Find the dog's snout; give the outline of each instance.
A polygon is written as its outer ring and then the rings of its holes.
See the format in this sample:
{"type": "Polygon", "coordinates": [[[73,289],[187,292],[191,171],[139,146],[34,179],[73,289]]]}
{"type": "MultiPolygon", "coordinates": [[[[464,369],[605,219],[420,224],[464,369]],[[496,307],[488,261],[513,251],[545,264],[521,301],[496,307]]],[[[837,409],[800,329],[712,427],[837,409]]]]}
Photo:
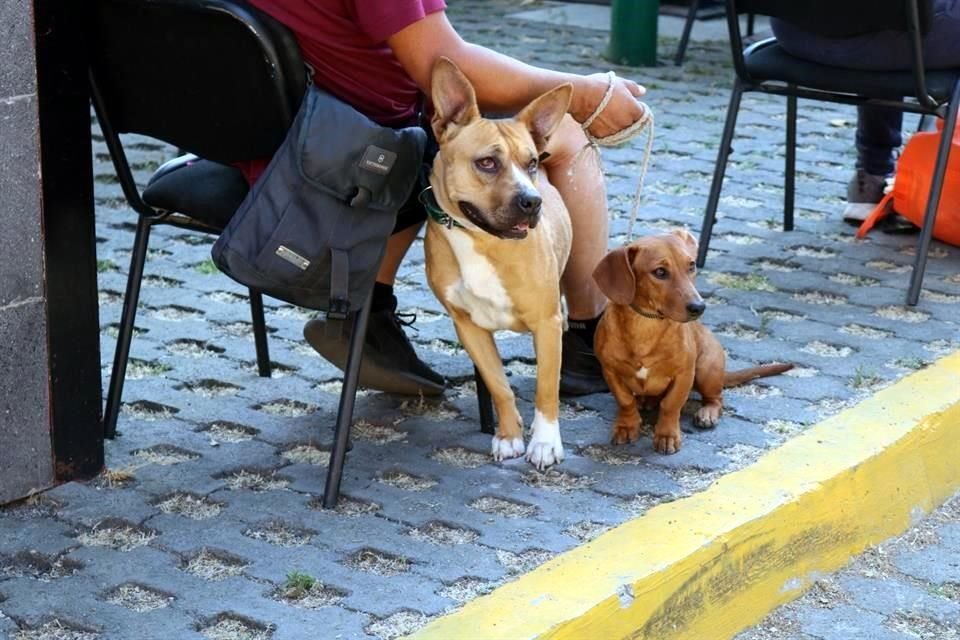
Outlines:
{"type": "Polygon", "coordinates": [[[528,192],[520,192],[515,196],[513,204],[516,210],[526,216],[532,217],[538,214],[541,208],[542,200],[540,196],[534,193],[528,192]]]}
{"type": "Polygon", "coordinates": [[[704,313],[706,306],[704,302],[702,300],[698,301],[691,302],[686,305],[686,309],[690,318],[693,319],[700,317],[704,313]]]}

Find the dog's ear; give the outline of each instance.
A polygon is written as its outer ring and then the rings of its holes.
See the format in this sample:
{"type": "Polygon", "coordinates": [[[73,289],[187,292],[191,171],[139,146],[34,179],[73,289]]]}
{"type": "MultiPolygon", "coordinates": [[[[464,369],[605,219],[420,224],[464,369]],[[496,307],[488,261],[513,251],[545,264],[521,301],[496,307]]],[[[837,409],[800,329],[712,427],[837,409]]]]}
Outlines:
{"type": "Polygon", "coordinates": [[[632,303],[636,294],[636,278],[632,266],[638,249],[634,246],[628,246],[611,251],[602,259],[593,272],[593,277],[603,293],[614,303],[625,305],[632,303]]]}
{"type": "Polygon", "coordinates": [[[670,233],[678,238],[687,245],[693,254],[698,253],[698,244],[697,240],[687,228],[679,228],[671,231],[670,233]]]}
{"type": "Polygon", "coordinates": [[[516,119],[525,124],[531,133],[538,150],[542,151],[551,134],[556,130],[565,115],[568,111],[573,92],[573,84],[567,83],[559,86],[540,96],[524,108],[518,115],[516,119]]]}
{"type": "Polygon", "coordinates": [[[431,90],[434,112],[431,124],[437,141],[443,140],[445,134],[452,125],[463,126],[480,116],[474,89],[469,80],[449,58],[441,57],[434,63],[431,79],[431,90]]]}

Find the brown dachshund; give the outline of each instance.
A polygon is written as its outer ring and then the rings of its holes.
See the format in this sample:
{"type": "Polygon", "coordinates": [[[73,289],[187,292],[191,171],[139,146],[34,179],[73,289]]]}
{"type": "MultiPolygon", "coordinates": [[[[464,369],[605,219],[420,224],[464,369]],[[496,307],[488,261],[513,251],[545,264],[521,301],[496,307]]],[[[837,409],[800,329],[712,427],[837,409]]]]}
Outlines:
{"type": "Polygon", "coordinates": [[[618,404],[618,414],[613,428],[612,443],[621,444],[637,441],[642,421],[637,406],[637,397],[659,399],[659,414],[653,435],[654,447],[659,453],[672,454],[680,449],[682,438],[679,422],[680,414],[692,388],[702,395],[702,405],[693,419],[699,427],[715,427],[722,412],[722,389],[757,378],[779,374],[792,368],[791,364],[772,364],[731,372],[725,371],[726,357],[722,347],[711,331],[698,321],[706,307],[694,284],[696,240],[686,229],[680,229],[666,234],[640,239],[625,247],[610,252],[595,269],[593,277],[610,301],[597,330],[594,349],[603,369],[603,374],[618,404]]]}

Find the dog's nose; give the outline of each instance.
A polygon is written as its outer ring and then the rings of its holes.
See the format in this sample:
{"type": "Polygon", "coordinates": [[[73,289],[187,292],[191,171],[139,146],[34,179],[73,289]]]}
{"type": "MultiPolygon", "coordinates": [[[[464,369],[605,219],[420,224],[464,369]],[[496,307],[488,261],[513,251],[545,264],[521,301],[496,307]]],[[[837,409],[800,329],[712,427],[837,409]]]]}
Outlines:
{"type": "Polygon", "coordinates": [[[524,192],[515,196],[513,205],[518,211],[526,216],[531,217],[539,213],[542,202],[542,200],[537,194],[524,192]]]}
{"type": "Polygon", "coordinates": [[[695,302],[691,302],[687,304],[686,309],[690,318],[693,319],[700,317],[704,313],[706,306],[703,301],[699,301],[695,302]]]}

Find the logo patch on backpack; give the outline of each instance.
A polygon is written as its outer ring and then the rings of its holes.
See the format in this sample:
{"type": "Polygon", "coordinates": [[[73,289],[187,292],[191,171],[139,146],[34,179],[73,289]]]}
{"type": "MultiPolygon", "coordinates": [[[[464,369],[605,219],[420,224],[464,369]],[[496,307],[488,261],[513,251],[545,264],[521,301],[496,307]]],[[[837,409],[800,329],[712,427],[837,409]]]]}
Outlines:
{"type": "Polygon", "coordinates": [[[392,169],[397,157],[397,153],[372,145],[368,145],[360,163],[361,167],[372,172],[383,175],[387,175],[392,169]]]}
{"type": "Polygon", "coordinates": [[[302,256],[283,245],[279,245],[275,252],[277,256],[289,262],[300,269],[305,271],[310,265],[310,261],[302,256]]]}

